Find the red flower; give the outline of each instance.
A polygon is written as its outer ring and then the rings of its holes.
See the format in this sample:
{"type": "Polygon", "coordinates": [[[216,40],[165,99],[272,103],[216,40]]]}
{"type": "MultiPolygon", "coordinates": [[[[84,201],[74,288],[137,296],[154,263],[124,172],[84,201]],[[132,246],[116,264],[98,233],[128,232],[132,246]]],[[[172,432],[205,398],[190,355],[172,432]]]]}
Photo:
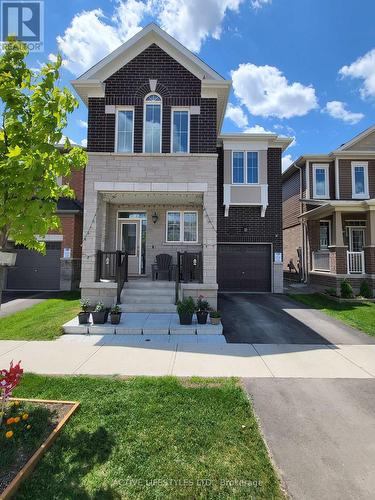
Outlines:
{"type": "Polygon", "coordinates": [[[4,369],[0,370],[0,395],[3,400],[7,400],[11,396],[12,392],[17,386],[20,382],[24,370],[20,366],[20,361],[14,366],[12,360],[9,370],[4,369]]]}

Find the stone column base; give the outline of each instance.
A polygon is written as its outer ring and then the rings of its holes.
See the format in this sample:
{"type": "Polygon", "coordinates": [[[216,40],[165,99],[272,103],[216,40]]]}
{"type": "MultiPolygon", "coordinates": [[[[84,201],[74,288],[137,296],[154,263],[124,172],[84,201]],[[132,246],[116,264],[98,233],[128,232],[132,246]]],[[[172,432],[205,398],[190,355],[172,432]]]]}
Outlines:
{"type": "Polygon", "coordinates": [[[73,290],[78,290],[79,286],[81,270],[81,259],[61,259],[60,264],[60,290],[64,290],[68,291],[73,290]]]}
{"type": "Polygon", "coordinates": [[[182,298],[188,297],[190,296],[196,301],[200,295],[204,296],[204,300],[207,300],[212,308],[217,309],[217,300],[218,286],[217,284],[195,283],[181,283],[181,294],[182,298]]]}

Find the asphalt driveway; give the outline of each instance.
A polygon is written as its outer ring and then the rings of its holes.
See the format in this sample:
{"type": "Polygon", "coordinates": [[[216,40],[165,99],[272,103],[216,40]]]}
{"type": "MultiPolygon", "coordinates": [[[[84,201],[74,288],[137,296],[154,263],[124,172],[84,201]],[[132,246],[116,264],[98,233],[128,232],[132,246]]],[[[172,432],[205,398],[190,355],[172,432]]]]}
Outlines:
{"type": "Polygon", "coordinates": [[[245,379],[245,386],[253,402],[267,445],[284,481],[289,496],[293,499],[304,500],[347,500],[352,499],[363,500],[374,498],[375,486],[375,446],[373,436],[375,436],[375,385],[373,380],[335,379],[259,379],[245,379]]]}
{"type": "Polygon", "coordinates": [[[224,333],[228,342],[259,344],[346,344],[350,345],[365,344],[375,344],[375,338],[358,331],[328,316],[321,312],[307,307],[290,299],[284,295],[223,293],[219,295],[218,308],[222,313],[223,319],[224,333]]]}

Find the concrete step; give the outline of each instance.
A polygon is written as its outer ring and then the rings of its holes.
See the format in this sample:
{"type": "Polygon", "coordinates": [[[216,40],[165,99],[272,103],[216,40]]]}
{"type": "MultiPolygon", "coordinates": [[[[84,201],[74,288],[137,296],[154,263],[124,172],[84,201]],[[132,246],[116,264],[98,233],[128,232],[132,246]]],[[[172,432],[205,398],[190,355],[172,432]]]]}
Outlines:
{"type": "Polygon", "coordinates": [[[124,288],[122,292],[122,297],[129,297],[134,296],[145,297],[157,294],[157,296],[169,296],[167,297],[175,296],[175,289],[169,288],[159,288],[155,289],[155,291],[148,288],[124,288]]]}
{"type": "Polygon", "coordinates": [[[124,289],[175,289],[175,284],[174,282],[166,281],[156,281],[130,280],[124,284],[124,289]]]}
{"type": "Polygon", "coordinates": [[[121,294],[121,303],[126,304],[140,304],[144,303],[153,304],[174,304],[175,300],[175,296],[170,294],[166,295],[162,295],[158,293],[153,295],[149,293],[146,295],[141,295],[121,294]]]}
{"type": "Polygon", "coordinates": [[[124,303],[120,305],[123,312],[133,313],[137,312],[154,313],[176,313],[176,308],[175,304],[164,304],[146,303],[134,304],[124,303]]]}

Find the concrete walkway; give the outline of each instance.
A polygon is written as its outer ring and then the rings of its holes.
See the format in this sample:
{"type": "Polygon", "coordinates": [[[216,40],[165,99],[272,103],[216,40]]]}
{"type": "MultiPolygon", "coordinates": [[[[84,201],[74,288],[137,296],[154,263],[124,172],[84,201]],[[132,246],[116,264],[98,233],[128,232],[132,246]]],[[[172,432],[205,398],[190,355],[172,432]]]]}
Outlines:
{"type": "MultiPolygon", "coordinates": [[[[27,296],[22,296],[22,293],[18,294],[16,292],[12,293],[16,297],[6,301],[5,303],[1,304],[0,311],[0,318],[2,318],[29,308],[41,302],[42,302],[48,298],[48,294],[42,293],[36,293],[31,295],[23,294],[27,296]],[[20,295],[20,297],[17,296],[20,295]]],[[[4,295],[9,294],[12,292],[4,292],[4,295]]]]}
{"type": "Polygon", "coordinates": [[[96,335],[66,335],[55,341],[0,341],[0,367],[6,367],[12,359],[16,361],[21,360],[25,371],[46,374],[132,375],[220,376],[226,377],[231,376],[262,378],[347,378],[359,379],[375,377],[375,345],[325,345],[257,344],[218,344],[214,336],[192,342],[185,340],[183,335],[169,337],[163,341],[157,334],[148,341],[146,336],[96,335]]]}

